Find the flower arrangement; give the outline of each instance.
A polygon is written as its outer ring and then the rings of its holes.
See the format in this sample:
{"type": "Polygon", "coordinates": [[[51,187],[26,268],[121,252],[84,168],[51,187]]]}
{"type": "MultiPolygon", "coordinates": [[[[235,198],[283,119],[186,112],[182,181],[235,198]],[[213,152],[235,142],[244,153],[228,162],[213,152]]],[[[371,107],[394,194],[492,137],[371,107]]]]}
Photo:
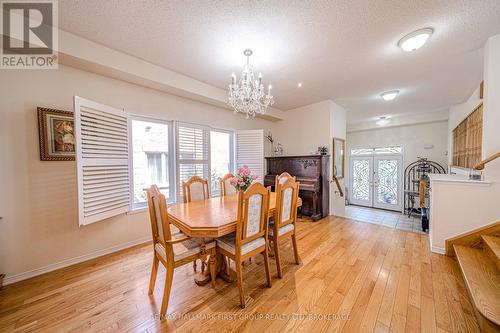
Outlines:
{"type": "Polygon", "coordinates": [[[258,177],[257,175],[253,175],[248,167],[249,166],[244,165],[246,166],[238,167],[236,175],[230,181],[231,185],[233,185],[237,191],[245,191],[258,177]]]}

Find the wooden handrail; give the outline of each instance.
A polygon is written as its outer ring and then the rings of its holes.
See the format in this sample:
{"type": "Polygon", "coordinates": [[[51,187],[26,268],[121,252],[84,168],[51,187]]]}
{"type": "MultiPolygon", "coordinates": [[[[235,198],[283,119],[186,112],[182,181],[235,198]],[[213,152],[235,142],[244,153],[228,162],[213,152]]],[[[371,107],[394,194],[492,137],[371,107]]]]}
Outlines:
{"type": "Polygon", "coordinates": [[[337,177],[334,176],[333,179],[336,184],[336,186],[337,186],[340,197],[343,197],[344,195],[344,194],[339,181],[337,177]]]}
{"type": "Polygon", "coordinates": [[[500,157],[500,152],[498,152],[494,154],[482,161],[473,166],[473,169],[478,170],[483,170],[486,164],[500,157]]]}

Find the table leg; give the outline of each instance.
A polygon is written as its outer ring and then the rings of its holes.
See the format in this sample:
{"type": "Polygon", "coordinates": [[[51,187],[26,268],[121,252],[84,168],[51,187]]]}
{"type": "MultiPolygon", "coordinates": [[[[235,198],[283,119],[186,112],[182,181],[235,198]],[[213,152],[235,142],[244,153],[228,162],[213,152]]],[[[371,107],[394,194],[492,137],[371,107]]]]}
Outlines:
{"type": "MultiPolygon", "coordinates": [[[[234,280],[231,277],[231,270],[225,256],[219,253],[215,255],[210,255],[209,262],[215,260],[216,270],[216,276],[221,278],[225,281],[230,283],[234,280]]],[[[199,286],[203,286],[211,282],[210,269],[206,269],[205,272],[196,274],[194,279],[196,284],[199,286]]]]}

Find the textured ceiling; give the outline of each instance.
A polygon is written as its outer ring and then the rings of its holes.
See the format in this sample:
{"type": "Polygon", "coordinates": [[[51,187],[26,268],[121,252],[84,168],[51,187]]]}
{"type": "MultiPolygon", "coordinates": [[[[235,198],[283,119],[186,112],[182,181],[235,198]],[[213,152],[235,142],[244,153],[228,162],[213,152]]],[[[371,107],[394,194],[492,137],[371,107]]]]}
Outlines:
{"type": "Polygon", "coordinates": [[[251,60],[256,70],[263,73],[265,83],[272,83],[277,108],[285,110],[309,104],[330,98],[348,109],[348,119],[350,123],[366,120],[373,116],[425,112],[438,110],[463,101],[470,95],[482,77],[482,48],[488,37],[500,33],[500,0],[380,0],[300,1],[284,0],[262,1],[213,1],[65,0],[59,2],[59,21],[62,29],[137,57],[222,88],[228,85],[232,71],[239,75],[244,62],[243,49],[249,47],[255,50],[251,60]],[[395,44],[405,34],[424,27],[433,27],[435,32],[427,45],[414,53],[404,53],[395,44]],[[401,89],[400,96],[393,102],[384,102],[377,96],[381,91],[401,89]],[[297,87],[298,82],[304,83],[302,88],[297,87]]]}

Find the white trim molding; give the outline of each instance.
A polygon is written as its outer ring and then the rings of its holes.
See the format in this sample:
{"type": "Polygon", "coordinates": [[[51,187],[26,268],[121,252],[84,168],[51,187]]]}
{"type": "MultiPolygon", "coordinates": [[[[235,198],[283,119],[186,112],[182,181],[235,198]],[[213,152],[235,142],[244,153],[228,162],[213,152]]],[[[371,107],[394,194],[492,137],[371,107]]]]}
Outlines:
{"type": "Polygon", "coordinates": [[[150,236],[142,238],[133,241],[127,242],[120,244],[84,255],[68,259],[29,271],[17,274],[10,276],[6,276],[3,284],[7,285],[31,278],[37,276],[60,269],[80,263],[103,256],[117,252],[134,246],[147,243],[151,241],[151,237],[150,236]]]}
{"type": "Polygon", "coordinates": [[[431,252],[437,253],[443,255],[445,255],[445,249],[444,249],[440,247],[435,246],[431,246],[431,252]]]}

